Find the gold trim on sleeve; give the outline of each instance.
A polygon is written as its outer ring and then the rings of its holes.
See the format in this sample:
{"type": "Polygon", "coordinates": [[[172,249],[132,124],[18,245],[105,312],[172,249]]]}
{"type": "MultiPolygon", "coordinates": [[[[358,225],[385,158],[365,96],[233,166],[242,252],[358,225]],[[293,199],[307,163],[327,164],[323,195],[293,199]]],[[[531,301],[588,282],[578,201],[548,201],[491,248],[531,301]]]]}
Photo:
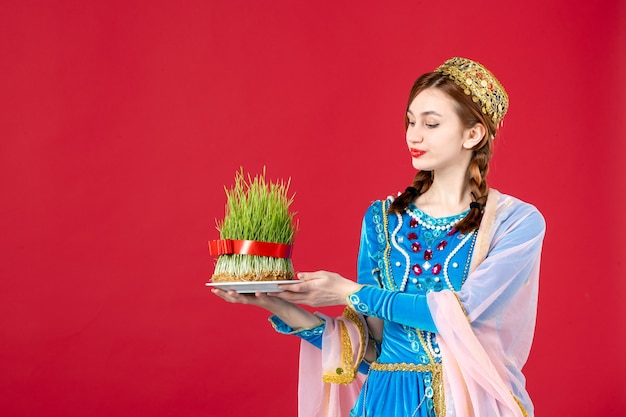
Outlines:
{"type": "Polygon", "coordinates": [[[529,417],[529,415],[528,413],[520,401],[516,396],[512,394],[515,401],[519,407],[524,417],[529,417]]]}
{"type": "Polygon", "coordinates": [[[341,351],[342,361],[342,367],[338,367],[334,372],[326,373],[321,377],[323,382],[347,384],[351,383],[357,375],[359,365],[363,359],[367,341],[367,332],[362,320],[358,313],[349,307],[345,307],[342,316],[356,325],[359,332],[360,344],[356,360],[353,364],[353,351],[352,342],[346,325],[343,321],[339,321],[341,335],[342,353],[341,351]]]}

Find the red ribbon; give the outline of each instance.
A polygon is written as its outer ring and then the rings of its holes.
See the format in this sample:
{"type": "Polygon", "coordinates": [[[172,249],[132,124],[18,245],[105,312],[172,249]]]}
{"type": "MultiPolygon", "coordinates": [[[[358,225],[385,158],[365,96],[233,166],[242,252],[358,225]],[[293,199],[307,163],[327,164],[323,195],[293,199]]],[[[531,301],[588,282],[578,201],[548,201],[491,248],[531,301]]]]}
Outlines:
{"type": "Polygon", "coordinates": [[[248,240],[240,240],[223,239],[208,241],[209,254],[217,256],[227,254],[241,254],[280,258],[290,258],[293,246],[291,245],[269,242],[264,242],[248,240]]]}

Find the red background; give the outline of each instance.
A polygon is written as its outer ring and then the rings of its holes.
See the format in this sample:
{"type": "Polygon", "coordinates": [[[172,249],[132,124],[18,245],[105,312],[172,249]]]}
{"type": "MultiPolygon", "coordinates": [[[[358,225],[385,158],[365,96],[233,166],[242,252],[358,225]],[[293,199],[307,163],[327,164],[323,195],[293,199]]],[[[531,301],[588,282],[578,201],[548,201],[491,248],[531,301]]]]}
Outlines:
{"type": "Polygon", "coordinates": [[[303,2],[203,1],[3,1],[0,11],[0,414],[8,416],[292,416],[296,414],[297,339],[275,335],[261,309],[224,304],[203,286],[213,271],[205,241],[216,238],[215,219],[223,217],[224,189],[240,166],[255,174],[265,165],[270,178],[291,178],[301,230],[293,259],[297,270],[329,269],[353,278],[361,217],[369,202],[404,189],[414,174],[405,148],[402,124],[408,90],[416,77],[456,54],[481,61],[500,78],[511,96],[511,106],[492,161],[491,186],[536,204],[547,220],[537,333],[526,373],[538,416],[622,416],[626,408],[625,305],[623,222],[625,178],[620,165],[625,152],[624,91],[626,13],[620,0],[581,2],[550,0],[466,2],[374,1],[303,2]]]}

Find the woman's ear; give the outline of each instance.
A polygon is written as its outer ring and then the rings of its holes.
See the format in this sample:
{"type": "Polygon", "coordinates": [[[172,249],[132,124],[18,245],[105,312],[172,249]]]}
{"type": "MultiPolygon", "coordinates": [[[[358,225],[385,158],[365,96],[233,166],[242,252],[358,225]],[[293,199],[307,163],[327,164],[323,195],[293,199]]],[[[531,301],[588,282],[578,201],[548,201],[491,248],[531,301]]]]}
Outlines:
{"type": "Polygon", "coordinates": [[[480,143],[484,137],[486,133],[486,129],[484,125],[480,123],[476,123],[473,127],[470,128],[465,131],[465,139],[462,146],[466,149],[472,149],[480,143]]]}

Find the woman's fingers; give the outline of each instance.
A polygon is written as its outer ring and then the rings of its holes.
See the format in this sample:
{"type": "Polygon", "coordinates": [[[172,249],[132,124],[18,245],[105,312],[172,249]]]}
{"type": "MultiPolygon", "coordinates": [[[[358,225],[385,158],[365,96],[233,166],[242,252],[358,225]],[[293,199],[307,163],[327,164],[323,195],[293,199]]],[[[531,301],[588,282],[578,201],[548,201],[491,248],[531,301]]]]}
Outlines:
{"type": "Polygon", "coordinates": [[[294,288],[292,292],[291,288],[289,291],[286,291],[275,293],[270,294],[271,297],[281,299],[292,303],[301,304],[305,303],[306,299],[306,293],[301,293],[296,291],[294,288]]]}
{"type": "Polygon", "coordinates": [[[285,292],[296,293],[300,293],[305,292],[310,290],[310,284],[307,282],[302,281],[304,282],[300,282],[292,284],[286,284],[278,285],[277,288],[285,292]]]}
{"type": "Polygon", "coordinates": [[[242,295],[232,290],[228,291],[225,291],[217,288],[213,288],[211,291],[219,297],[225,300],[226,301],[233,303],[245,303],[246,300],[241,297],[242,295]]]}
{"type": "Polygon", "coordinates": [[[297,275],[298,279],[304,281],[308,281],[318,279],[330,278],[333,276],[338,276],[338,274],[332,273],[327,271],[319,270],[321,271],[309,272],[299,272],[297,275]]]}
{"type": "Polygon", "coordinates": [[[303,304],[316,307],[335,305],[342,305],[346,303],[345,298],[348,294],[357,290],[360,285],[343,277],[338,274],[326,271],[318,271],[314,272],[302,272],[297,275],[301,282],[278,286],[283,292],[271,295],[296,304],[303,304]]]}
{"type": "Polygon", "coordinates": [[[238,293],[233,290],[226,291],[216,288],[210,290],[218,296],[228,302],[232,303],[251,304],[258,305],[262,303],[263,301],[264,294],[260,293],[252,294],[246,294],[238,293]]]}
{"type": "Polygon", "coordinates": [[[271,311],[284,303],[284,301],[268,296],[268,294],[259,292],[252,294],[242,294],[232,290],[226,291],[217,288],[213,288],[211,291],[217,296],[230,303],[252,305],[267,309],[271,311]]]}

